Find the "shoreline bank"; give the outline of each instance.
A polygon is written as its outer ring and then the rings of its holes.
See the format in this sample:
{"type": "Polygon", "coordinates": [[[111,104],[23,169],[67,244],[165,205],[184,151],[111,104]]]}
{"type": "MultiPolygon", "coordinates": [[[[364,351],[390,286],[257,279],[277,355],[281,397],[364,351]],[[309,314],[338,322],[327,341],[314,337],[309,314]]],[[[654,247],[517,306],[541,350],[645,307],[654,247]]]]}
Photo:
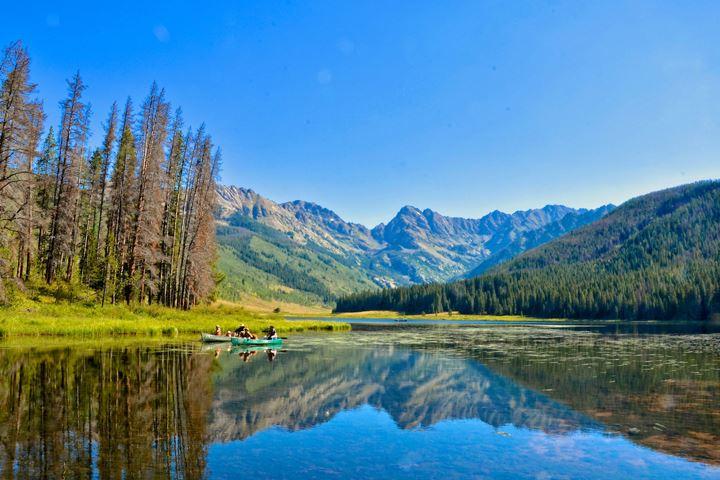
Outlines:
{"type": "Polygon", "coordinates": [[[220,325],[223,331],[234,329],[240,324],[244,324],[252,331],[259,332],[273,325],[279,333],[310,331],[342,331],[351,329],[348,323],[306,320],[290,321],[279,315],[253,313],[238,307],[222,305],[199,306],[187,311],[155,306],[135,306],[115,305],[105,306],[58,303],[49,304],[28,302],[23,304],[0,308],[0,339],[4,340],[22,337],[84,337],[101,338],[124,337],[190,337],[205,332],[212,332],[215,325],[220,325]]]}

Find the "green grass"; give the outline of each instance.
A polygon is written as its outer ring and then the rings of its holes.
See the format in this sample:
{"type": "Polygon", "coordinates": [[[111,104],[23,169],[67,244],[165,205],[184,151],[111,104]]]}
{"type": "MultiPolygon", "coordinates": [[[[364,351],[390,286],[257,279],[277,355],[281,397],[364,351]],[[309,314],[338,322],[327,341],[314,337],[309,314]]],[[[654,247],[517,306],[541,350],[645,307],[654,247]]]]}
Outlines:
{"type": "Polygon", "coordinates": [[[186,312],[159,306],[108,306],[104,307],[71,303],[45,303],[27,300],[8,307],[0,307],[0,338],[51,336],[76,337],[106,337],[129,336],[164,337],[194,336],[202,332],[212,332],[216,323],[225,330],[233,329],[242,322],[255,332],[259,332],[272,324],[280,334],[310,330],[348,330],[350,325],[338,322],[312,321],[288,321],[277,315],[256,314],[231,305],[217,305],[196,307],[186,312]]]}

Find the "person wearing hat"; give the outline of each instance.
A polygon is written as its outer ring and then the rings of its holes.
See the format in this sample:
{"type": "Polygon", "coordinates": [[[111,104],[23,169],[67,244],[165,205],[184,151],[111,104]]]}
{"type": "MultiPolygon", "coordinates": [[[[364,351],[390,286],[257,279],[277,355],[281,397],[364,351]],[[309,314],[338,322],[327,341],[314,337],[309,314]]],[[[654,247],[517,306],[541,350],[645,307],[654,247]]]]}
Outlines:
{"type": "Polygon", "coordinates": [[[218,325],[215,326],[214,335],[218,336],[222,336],[222,330],[220,326],[218,325]]]}
{"type": "Polygon", "coordinates": [[[249,330],[244,324],[241,324],[234,332],[235,336],[242,338],[254,338],[254,337],[249,330]]]}
{"type": "Polygon", "coordinates": [[[257,337],[253,334],[250,331],[245,325],[240,325],[235,331],[236,334],[241,338],[256,339],[257,337]]]}

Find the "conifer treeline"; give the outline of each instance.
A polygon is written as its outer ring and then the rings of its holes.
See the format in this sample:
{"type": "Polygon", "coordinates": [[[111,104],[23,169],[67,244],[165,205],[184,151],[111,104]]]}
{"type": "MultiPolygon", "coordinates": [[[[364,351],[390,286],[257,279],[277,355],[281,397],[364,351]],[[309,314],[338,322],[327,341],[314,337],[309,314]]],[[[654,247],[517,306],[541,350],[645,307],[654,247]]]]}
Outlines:
{"type": "Polygon", "coordinates": [[[215,286],[214,272],[215,246],[213,215],[216,180],[220,165],[220,155],[203,126],[197,129],[185,129],[180,108],[173,112],[163,90],[153,83],[148,96],[137,111],[129,98],[121,110],[113,103],[106,120],[100,146],[91,150],[88,143],[91,110],[83,95],[86,87],[80,75],[76,74],[68,81],[67,96],[60,104],[61,119],[57,129],[50,125],[42,140],[45,117],[42,103],[35,98],[37,86],[30,82],[30,58],[20,41],[5,48],[0,61],[0,259],[1,290],[10,279],[21,282],[42,278],[48,285],[57,282],[82,283],[95,289],[101,302],[144,302],[186,308],[209,297],[215,286]]]}
{"type": "Polygon", "coordinates": [[[339,299],[335,312],[350,312],[380,310],[391,310],[411,314],[428,314],[454,311],[463,314],[492,315],[522,315],[545,318],[654,320],[708,320],[720,318],[720,265],[708,262],[693,262],[685,267],[657,268],[634,272],[612,273],[600,265],[555,267],[542,270],[494,273],[468,280],[446,284],[429,284],[353,294],[339,299]]]}

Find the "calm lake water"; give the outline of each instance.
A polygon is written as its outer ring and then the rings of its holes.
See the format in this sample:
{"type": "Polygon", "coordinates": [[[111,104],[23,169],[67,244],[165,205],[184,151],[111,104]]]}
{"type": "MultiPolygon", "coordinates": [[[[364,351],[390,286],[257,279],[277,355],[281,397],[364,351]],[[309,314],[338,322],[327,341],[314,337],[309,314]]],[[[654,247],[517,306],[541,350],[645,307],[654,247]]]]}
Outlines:
{"type": "Polygon", "coordinates": [[[352,333],[292,335],[281,352],[245,351],[225,347],[204,349],[198,343],[143,346],[23,348],[0,344],[0,469],[2,478],[236,478],[248,475],[257,478],[540,478],[720,478],[720,334],[693,332],[687,327],[617,329],[593,326],[523,325],[508,326],[474,325],[457,326],[357,324],[352,333]]]}

